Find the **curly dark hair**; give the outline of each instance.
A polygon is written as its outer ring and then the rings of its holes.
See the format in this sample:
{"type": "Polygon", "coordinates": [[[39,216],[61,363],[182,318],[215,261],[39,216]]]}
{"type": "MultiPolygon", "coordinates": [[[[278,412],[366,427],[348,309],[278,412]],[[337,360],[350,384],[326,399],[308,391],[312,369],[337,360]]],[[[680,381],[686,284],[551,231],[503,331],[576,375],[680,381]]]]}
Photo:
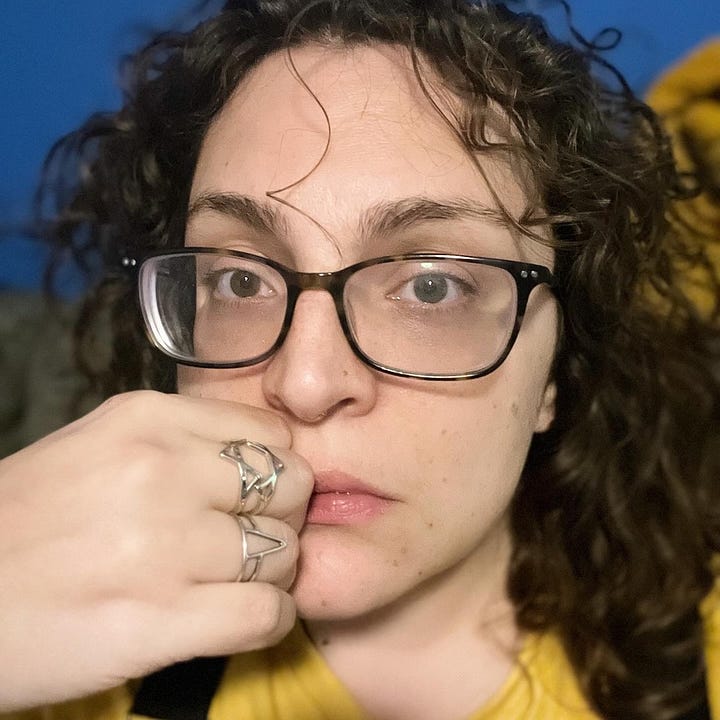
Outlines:
{"type": "Polygon", "coordinates": [[[538,222],[552,226],[564,327],[553,372],[557,387],[557,418],[549,432],[535,438],[511,509],[514,549],[508,581],[520,628],[558,633],[590,703],[603,718],[669,720],[697,703],[703,691],[702,622],[697,608],[714,583],[713,559],[720,550],[720,450],[717,431],[720,414],[720,299],[708,315],[697,309],[682,278],[688,267],[703,267],[712,292],[720,287],[699,237],[673,219],[672,208],[689,194],[672,161],[670,145],[651,110],[639,101],[594,45],[573,32],[573,42],[554,40],[540,18],[488,0],[233,0],[192,30],[159,35],[124,65],[125,93],[122,110],[94,117],[54,147],[47,165],[47,182],[37,200],[44,218],[41,231],[56,243],[56,263],[69,255],[90,272],[101,257],[105,274],[86,298],[77,329],[78,358],[102,395],[143,387],[175,390],[175,366],[151,347],[142,328],[133,278],[119,269],[122,257],[140,257],[149,250],[182,245],[190,182],[206,130],[248,71],[271,53],[305,43],[398,44],[408,48],[422,87],[438,81],[461,99],[459,111],[435,106],[471,156],[496,151],[516,153],[530,169],[542,218],[529,215],[514,221],[525,234],[538,238],[538,222]],[[515,126],[514,138],[493,143],[485,131],[490,108],[501,108],[515,126]],[[112,353],[98,360],[95,338],[105,330],[111,333],[112,353]]]}

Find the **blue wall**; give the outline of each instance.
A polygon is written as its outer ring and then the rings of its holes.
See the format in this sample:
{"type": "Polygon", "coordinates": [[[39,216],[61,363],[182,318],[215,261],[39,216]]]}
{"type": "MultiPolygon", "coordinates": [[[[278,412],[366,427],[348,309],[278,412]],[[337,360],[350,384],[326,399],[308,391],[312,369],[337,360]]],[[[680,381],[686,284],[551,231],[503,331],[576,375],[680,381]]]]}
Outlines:
{"type": "MultiPolygon", "coordinates": [[[[27,211],[43,158],[55,138],[77,126],[92,111],[117,107],[120,95],[114,85],[118,58],[140,44],[146,30],[178,21],[190,3],[185,0],[168,0],[155,4],[140,0],[0,0],[0,9],[4,10],[0,38],[0,96],[3,102],[0,111],[0,219],[18,221],[27,211]]],[[[621,30],[625,37],[620,47],[610,55],[637,89],[642,90],[660,70],[677,59],[704,38],[720,34],[720,2],[710,0],[571,0],[576,26],[589,37],[609,24],[621,30]]],[[[43,260],[36,247],[19,238],[0,241],[0,286],[35,287],[43,260]]],[[[530,7],[541,12],[554,3],[543,0],[526,0],[530,7]]],[[[551,20],[561,24],[558,10],[549,10],[551,20]]]]}

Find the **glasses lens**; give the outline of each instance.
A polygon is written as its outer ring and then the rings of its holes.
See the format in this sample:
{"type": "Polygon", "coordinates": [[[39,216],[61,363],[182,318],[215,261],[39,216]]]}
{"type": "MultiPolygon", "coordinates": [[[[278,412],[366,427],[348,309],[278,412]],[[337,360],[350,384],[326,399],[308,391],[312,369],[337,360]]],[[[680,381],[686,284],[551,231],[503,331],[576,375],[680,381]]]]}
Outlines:
{"type": "Polygon", "coordinates": [[[367,267],[356,272],[346,283],[344,299],[347,318],[358,347],[372,360],[388,368],[406,372],[433,375],[461,374],[488,368],[502,356],[511,338],[516,318],[517,294],[515,279],[504,269],[479,263],[456,260],[399,260],[367,267]]]}
{"type": "Polygon", "coordinates": [[[258,261],[219,253],[183,253],[151,258],[143,263],[140,273],[141,303],[147,326],[159,347],[178,360],[205,363],[237,363],[251,361],[270,350],[281,332],[287,301],[287,289],[283,278],[272,268],[258,261]]]}

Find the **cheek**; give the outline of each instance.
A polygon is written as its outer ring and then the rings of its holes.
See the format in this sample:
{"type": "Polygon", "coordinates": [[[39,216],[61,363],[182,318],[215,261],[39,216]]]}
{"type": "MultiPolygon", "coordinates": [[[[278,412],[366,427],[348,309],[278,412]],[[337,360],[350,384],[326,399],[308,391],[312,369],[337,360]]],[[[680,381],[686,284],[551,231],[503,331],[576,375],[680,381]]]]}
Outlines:
{"type": "Polygon", "coordinates": [[[496,390],[482,396],[464,398],[462,402],[445,401],[433,411],[428,408],[407,411],[408,416],[413,419],[407,425],[406,437],[409,444],[415,448],[416,455],[421,465],[453,475],[468,467],[473,472],[486,472],[499,465],[521,465],[537,424],[539,400],[535,392],[517,392],[513,397],[505,383],[499,383],[496,390]]]}
{"type": "Polygon", "coordinates": [[[237,402],[257,407],[266,407],[261,388],[261,365],[249,368],[227,369],[219,369],[199,368],[177,365],[178,392],[183,395],[198,398],[217,399],[237,402]]]}
{"type": "Polygon", "coordinates": [[[216,399],[225,398],[220,388],[222,384],[219,378],[212,379],[217,370],[207,369],[196,368],[178,365],[177,370],[177,385],[179,394],[196,398],[207,398],[216,399]]]}
{"type": "Polygon", "coordinates": [[[406,467],[415,469],[416,476],[410,480],[417,495],[416,511],[422,523],[433,529],[448,533],[472,534],[471,528],[482,528],[504,513],[512,495],[523,465],[531,434],[514,419],[509,408],[493,408],[492,404],[476,403],[435,418],[433,423],[414,423],[412,432],[406,436],[406,467]]]}
{"type": "Polygon", "coordinates": [[[187,366],[177,365],[177,381],[178,391],[180,394],[195,397],[201,397],[198,391],[198,377],[199,373],[198,369],[186,367],[187,366]]]}
{"type": "Polygon", "coordinates": [[[501,372],[495,377],[477,381],[478,395],[451,399],[439,404],[435,413],[409,412],[416,419],[408,425],[412,430],[407,438],[420,473],[418,490],[430,498],[423,515],[425,519],[446,523],[441,508],[454,510],[449,515],[475,513],[488,517],[503,512],[511,498],[525,463],[530,444],[539,422],[544,395],[543,378],[536,378],[527,383],[512,382],[510,374],[501,372]],[[419,417],[427,417],[427,422],[417,422],[419,417]]]}

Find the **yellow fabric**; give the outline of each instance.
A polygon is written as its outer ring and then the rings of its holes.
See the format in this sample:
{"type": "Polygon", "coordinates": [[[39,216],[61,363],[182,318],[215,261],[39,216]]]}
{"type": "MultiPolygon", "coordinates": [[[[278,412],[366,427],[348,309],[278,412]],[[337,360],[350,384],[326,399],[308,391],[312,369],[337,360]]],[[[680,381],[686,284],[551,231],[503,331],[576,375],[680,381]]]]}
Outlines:
{"type": "Polygon", "coordinates": [[[715,557],[715,568],[717,580],[713,591],[704,602],[700,609],[705,629],[705,644],[706,672],[708,680],[708,693],[712,720],[720,720],[720,573],[720,557],[715,557]]]}
{"type": "MultiPolygon", "coordinates": [[[[695,163],[701,163],[703,172],[720,186],[720,37],[702,45],[660,77],[648,91],[647,101],[662,119],[673,138],[676,158],[681,169],[692,172],[699,168],[695,163]]],[[[704,193],[690,203],[687,210],[687,218],[700,229],[720,237],[720,201],[704,193]]]]}
{"type": "MultiPolygon", "coordinates": [[[[327,666],[299,625],[281,644],[273,648],[236,656],[230,662],[210,708],[208,720],[370,720],[327,666]]],[[[518,664],[496,696],[467,720],[598,720],[597,716],[589,711],[576,683],[573,672],[558,640],[553,635],[529,636],[520,655],[518,664]]],[[[0,716],[0,720],[127,720],[133,697],[125,686],[86,699],[26,712],[0,716]]],[[[706,631],[707,676],[712,719],[720,720],[720,582],[701,608],[706,631]]],[[[144,720],[139,716],[132,716],[130,720],[144,720]]]]}
{"type": "MultiPolygon", "coordinates": [[[[696,49],[692,53],[661,75],[648,92],[647,101],[662,118],[678,144],[678,158],[683,169],[694,169],[693,160],[688,156],[687,139],[691,138],[701,149],[698,159],[716,169],[713,176],[720,179],[720,99],[717,94],[720,89],[720,37],[708,41],[696,49]]],[[[707,208],[708,220],[715,223],[716,228],[720,222],[720,204],[713,203],[707,208]]],[[[706,197],[702,203],[710,201],[706,197]]]]}
{"type": "MultiPolygon", "coordinates": [[[[230,720],[237,717],[246,720],[370,720],[368,716],[331,672],[299,626],[284,643],[270,650],[236,657],[229,666],[220,690],[210,708],[209,720],[230,720]]],[[[525,720],[590,720],[597,717],[589,712],[573,679],[573,674],[557,641],[551,635],[541,638],[533,637],[525,644],[518,665],[494,699],[484,708],[471,716],[472,720],[508,720],[515,717],[525,720]]]]}
{"type": "MultiPolygon", "coordinates": [[[[648,104],[657,112],[673,139],[674,154],[680,169],[686,172],[698,172],[706,189],[692,200],[676,203],[675,212],[682,222],[704,237],[710,258],[716,267],[720,267],[720,170],[720,37],[705,43],[663,74],[650,89],[647,96],[648,104]]],[[[712,290],[708,291],[708,278],[706,272],[696,267],[687,273],[692,293],[700,308],[712,309],[715,298],[712,290]]]]}

